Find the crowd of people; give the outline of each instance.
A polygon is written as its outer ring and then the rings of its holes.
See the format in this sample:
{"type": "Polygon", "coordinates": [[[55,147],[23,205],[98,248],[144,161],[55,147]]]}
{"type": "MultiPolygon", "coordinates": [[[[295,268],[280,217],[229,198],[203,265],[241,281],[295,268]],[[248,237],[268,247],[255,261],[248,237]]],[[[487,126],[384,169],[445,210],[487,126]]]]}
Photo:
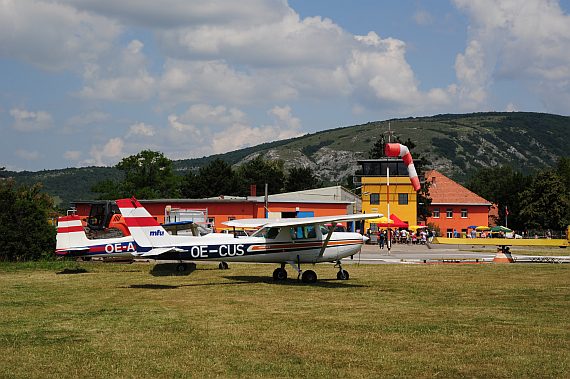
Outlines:
{"type": "Polygon", "coordinates": [[[377,238],[379,246],[382,250],[390,239],[392,244],[426,244],[430,238],[436,237],[436,230],[419,229],[416,233],[416,231],[410,231],[404,228],[397,228],[393,230],[389,230],[380,229],[377,233],[377,238]]]}

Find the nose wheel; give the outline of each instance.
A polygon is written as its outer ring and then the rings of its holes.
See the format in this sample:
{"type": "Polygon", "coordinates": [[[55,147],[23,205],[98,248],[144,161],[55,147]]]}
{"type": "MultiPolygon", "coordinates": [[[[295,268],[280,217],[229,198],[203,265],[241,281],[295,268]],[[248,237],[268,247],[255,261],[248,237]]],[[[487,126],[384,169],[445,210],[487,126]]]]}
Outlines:
{"type": "Polygon", "coordinates": [[[349,278],[349,274],[347,271],[343,270],[341,265],[341,261],[339,259],[335,265],[334,267],[338,267],[339,268],[339,272],[337,274],[337,279],[340,280],[348,280],[349,278]]]}

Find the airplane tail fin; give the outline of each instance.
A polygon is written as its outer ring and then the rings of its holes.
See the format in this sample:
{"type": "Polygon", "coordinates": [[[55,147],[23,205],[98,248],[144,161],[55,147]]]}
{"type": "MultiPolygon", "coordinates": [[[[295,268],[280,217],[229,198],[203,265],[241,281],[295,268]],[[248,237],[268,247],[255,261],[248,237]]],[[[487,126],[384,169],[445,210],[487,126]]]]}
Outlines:
{"type": "Polygon", "coordinates": [[[133,238],[139,247],[148,248],[167,246],[171,244],[171,237],[167,232],[150,214],[134,197],[131,199],[125,199],[115,200],[130,231],[133,238]]]}
{"type": "Polygon", "coordinates": [[[89,241],[86,236],[80,217],[76,215],[69,215],[69,216],[58,218],[58,224],[56,240],[56,255],[65,255],[69,253],[77,253],[85,251],[89,251],[88,245],[89,241]]]}

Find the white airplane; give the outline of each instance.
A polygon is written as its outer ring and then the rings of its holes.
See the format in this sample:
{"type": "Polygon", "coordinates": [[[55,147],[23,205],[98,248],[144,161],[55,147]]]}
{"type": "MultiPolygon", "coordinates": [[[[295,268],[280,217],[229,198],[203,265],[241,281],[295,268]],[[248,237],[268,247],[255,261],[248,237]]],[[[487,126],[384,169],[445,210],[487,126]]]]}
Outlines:
{"type": "MultiPolygon", "coordinates": [[[[315,283],[318,277],[313,270],[301,270],[300,265],[306,263],[336,262],[339,268],[337,279],[345,280],[349,278],[348,272],[342,269],[340,262],[342,258],[356,254],[368,238],[357,233],[335,233],[333,228],[326,229],[323,224],[383,217],[378,214],[346,215],[304,218],[278,219],[250,219],[229,221],[223,224],[238,227],[262,227],[249,237],[234,238],[230,235],[212,234],[200,237],[184,235],[170,235],[148,212],[135,198],[115,200],[132,235],[121,239],[109,239],[96,242],[82,237],[77,224],[70,230],[62,229],[62,234],[69,234],[61,237],[58,228],[58,254],[101,256],[133,256],[164,260],[173,260],[179,262],[178,270],[185,271],[186,265],[181,261],[188,260],[220,261],[220,268],[227,268],[227,262],[252,262],[277,263],[282,265],[273,272],[274,280],[283,280],[287,279],[286,263],[294,268],[305,283],[315,283]]],[[[69,216],[60,220],[68,219],[68,223],[80,223],[78,216],[69,216]]]]}

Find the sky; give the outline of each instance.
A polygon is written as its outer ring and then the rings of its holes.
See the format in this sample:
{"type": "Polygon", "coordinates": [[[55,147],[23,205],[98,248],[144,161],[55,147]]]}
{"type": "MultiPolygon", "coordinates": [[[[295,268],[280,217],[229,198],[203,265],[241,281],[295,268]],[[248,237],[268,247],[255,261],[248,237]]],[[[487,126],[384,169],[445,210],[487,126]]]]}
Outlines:
{"type": "Polygon", "coordinates": [[[570,0],[454,0],[448,1],[308,0],[163,0],[159,1],[121,0],[0,0],[0,166],[16,172],[91,166],[113,166],[123,158],[146,150],[159,151],[172,160],[207,156],[323,130],[388,119],[486,111],[526,111],[570,115],[570,0]]]}

